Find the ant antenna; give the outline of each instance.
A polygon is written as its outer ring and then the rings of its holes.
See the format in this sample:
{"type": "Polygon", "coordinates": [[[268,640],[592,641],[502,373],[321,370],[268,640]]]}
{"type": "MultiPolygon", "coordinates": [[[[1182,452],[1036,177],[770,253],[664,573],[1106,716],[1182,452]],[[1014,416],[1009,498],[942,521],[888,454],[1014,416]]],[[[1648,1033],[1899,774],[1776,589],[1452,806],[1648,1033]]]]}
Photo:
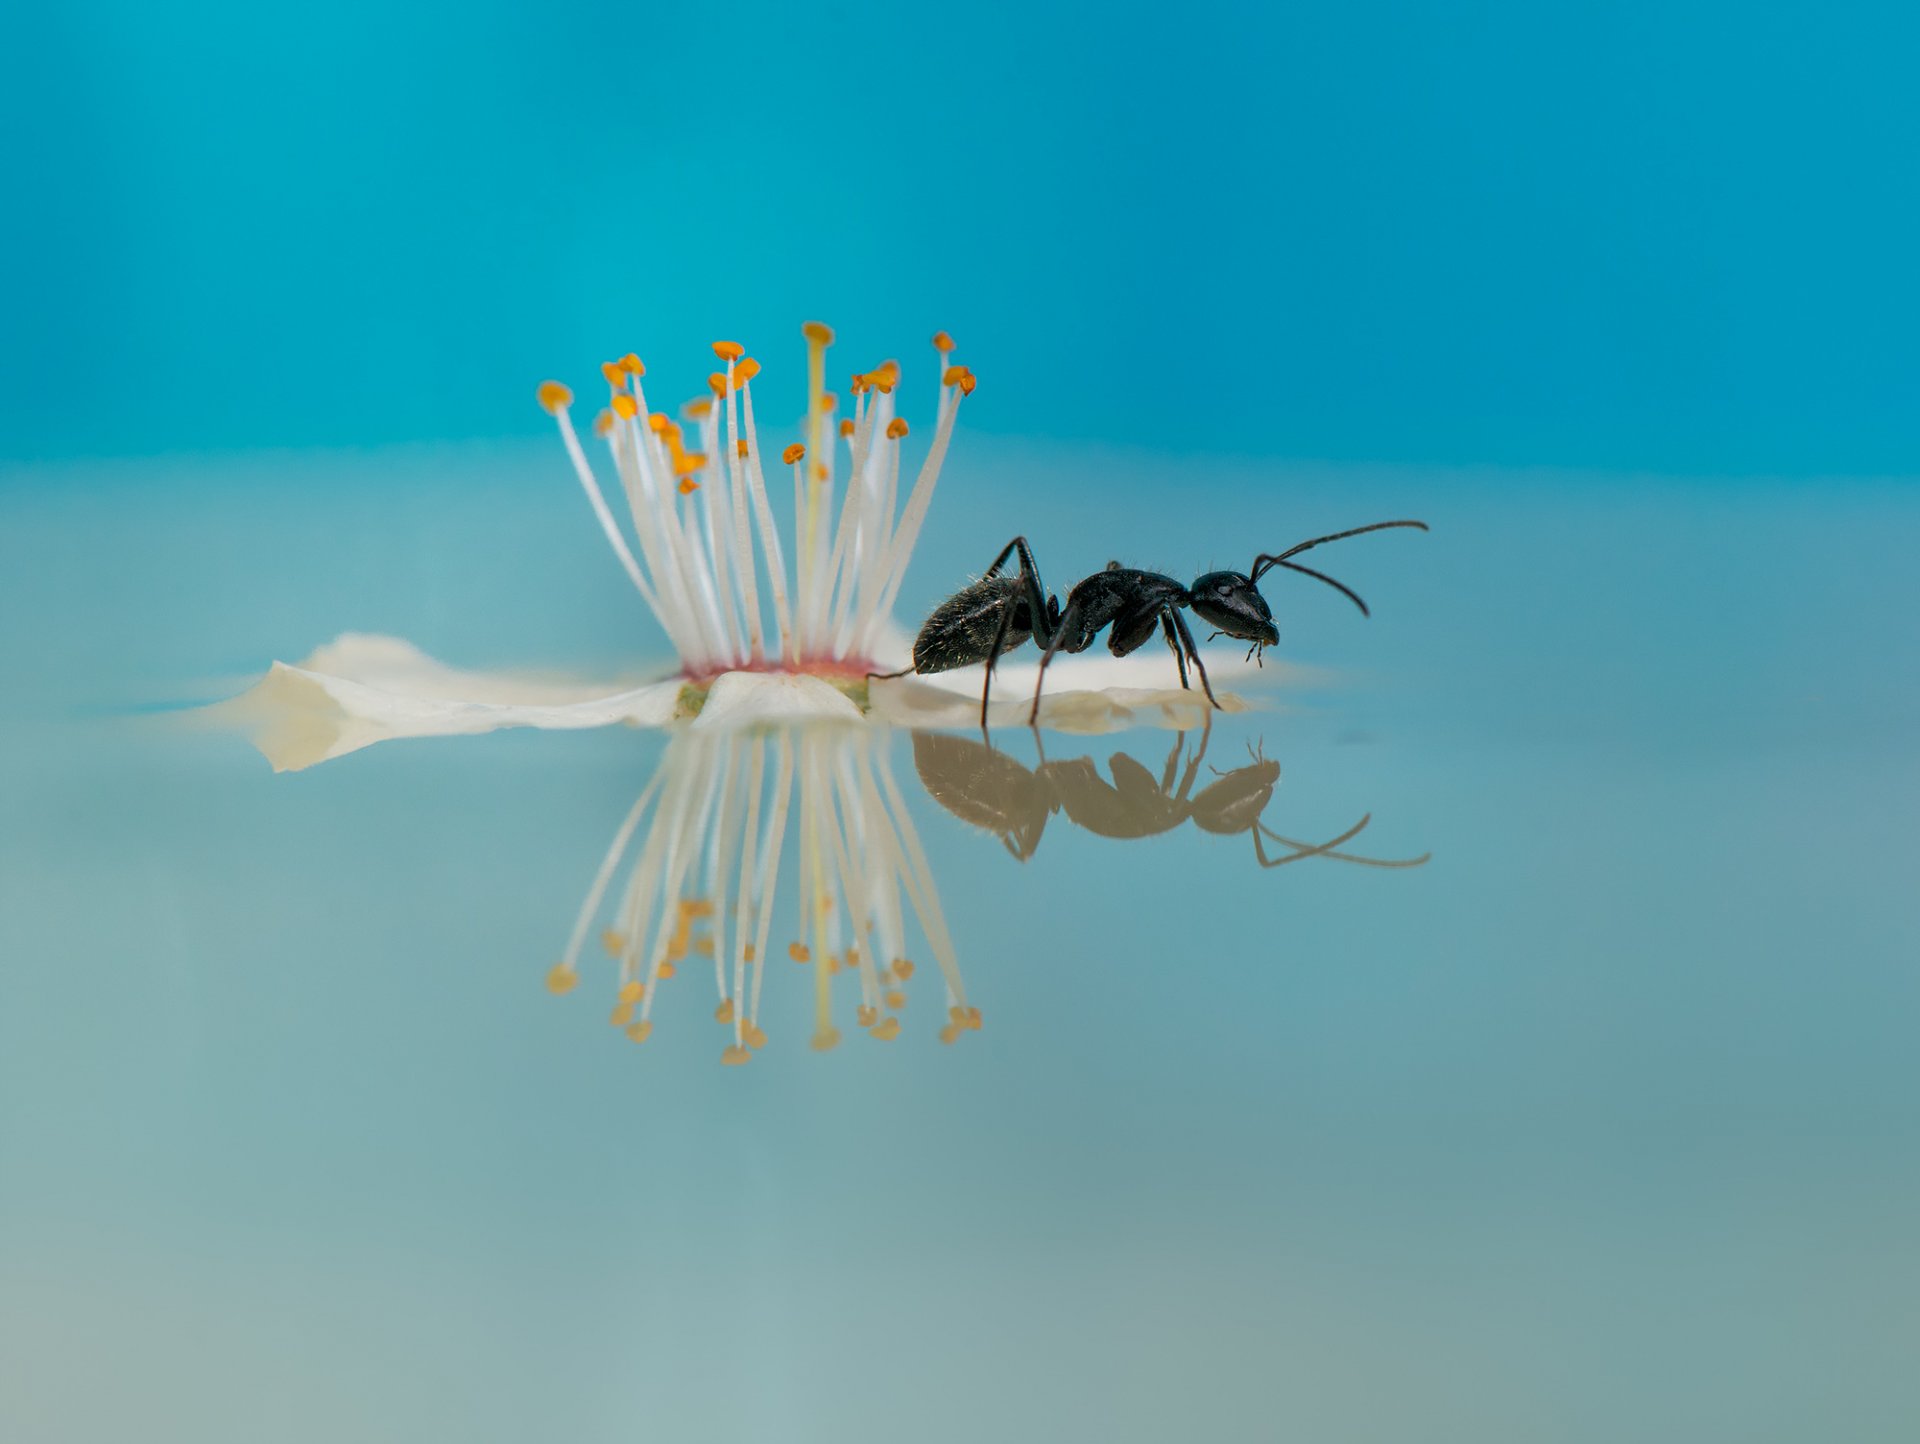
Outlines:
{"type": "Polygon", "coordinates": [[[1410,527],[1425,531],[1429,529],[1425,523],[1417,520],[1396,520],[1372,524],[1327,535],[1299,543],[1277,555],[1263,554],[1255,558],[1250,578],[1256,581],[1270,566],[1283,564],[1294,555],[1323,544],[1383,529],[1410,527]]]}
{"type": "Polygon", "coordinates": [[[1317,579],[1339,591],[1355,603],[1364,616],[1370,617],[1370,611],[1361,597],[1350,588],[1332,578],[1312,569],[1287,560],[1299,553],[1326,543],[1384,529],[1409,527],[1428,531],[1426,523],[1416,520],[1396,520],[1372,524],[1327,535],[1299,543],[1277,555],[1262,554],[1256,557],[1250,571],[1250,580],[1257,583],[1265,572],[1275,567],[1283,567],[1317,579]]]}

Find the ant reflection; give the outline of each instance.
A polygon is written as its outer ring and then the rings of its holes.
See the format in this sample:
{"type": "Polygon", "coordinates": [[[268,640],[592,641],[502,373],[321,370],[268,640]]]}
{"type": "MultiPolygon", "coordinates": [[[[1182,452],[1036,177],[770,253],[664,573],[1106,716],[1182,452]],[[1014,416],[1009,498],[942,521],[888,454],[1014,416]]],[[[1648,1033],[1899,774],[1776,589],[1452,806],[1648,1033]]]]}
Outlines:
{"type": "Polygon", "coordinates": [[[1109,759],[1111,782],[1101,775],[1094,758],[1084,756],[1028,767],[987,743],[963,736],[926,732],[914,734],[915,767],[929,796],[954,816],[997,835],[1011,855],[1024,862],[1035,855],[1049,818],[1061,812],[1074,824],[1103,837],[1135,839],[1171,832],[1186,822],[1212,835],[1250,835],[1259,867],[1272,868],[1314,857],[1384,868],[1413,868],[1427,863],[1430,853],[1407,859],[1379,859],[1338,851],[1370,825],[1370,812],[1338,836],[1317,844],[1281,836],[1262,821],[1280,776],[1280,766],[1249,747],[1250,764],[1227,771],[1211,768],[1215,779],[1195,794],[1193,789],[1206,755],[1210,728],[1182,770],[1180,758],[1188,738],[1179,733],[1158,777],[1129,754],[1117,752],[1109,759]],[[1284,852],[1270,856],[1268,841],[1284,852]]]}

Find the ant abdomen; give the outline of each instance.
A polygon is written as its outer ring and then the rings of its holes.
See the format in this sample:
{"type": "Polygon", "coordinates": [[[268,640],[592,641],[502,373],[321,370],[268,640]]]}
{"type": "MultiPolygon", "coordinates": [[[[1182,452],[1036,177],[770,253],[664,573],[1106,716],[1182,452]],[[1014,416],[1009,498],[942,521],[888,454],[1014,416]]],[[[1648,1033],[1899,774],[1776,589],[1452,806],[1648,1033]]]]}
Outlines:
{"type": "Polygon", "coordinates": [[[913,671],[923,674],[941,672],[985,661],[993,648],[993,640],[1010,603],[1013,611],[1007,620],[999,652],[1003,654],[1028,642],[1033,630],[1030,608],[1021,593],[1022,587],[1019,577],[993,576],[974,582],[938,606],[928,618],[913,645],[913,671]]]}

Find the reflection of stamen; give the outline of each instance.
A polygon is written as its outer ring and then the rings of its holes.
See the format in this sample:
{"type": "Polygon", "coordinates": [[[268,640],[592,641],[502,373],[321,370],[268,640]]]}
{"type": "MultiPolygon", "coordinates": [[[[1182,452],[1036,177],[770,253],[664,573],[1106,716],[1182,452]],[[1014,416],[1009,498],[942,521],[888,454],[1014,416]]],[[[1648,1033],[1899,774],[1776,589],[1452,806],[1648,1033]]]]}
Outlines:
{"type": "Polygon", "coordinates": [[[903,957],[908,909],[932,949],[945,981],[950,1025],[955,1034],[979,1027],[979,1010],[969,1007],[929,868],[878,740],[858,731],[804,734],[685,734],[673,740],[655,776],[623,820],[592,881],[564,957],[547,979],[556,993],[575,986],[579,954],[625,857],[636,854],[601,941],[618,958],[620,982],[611,1020],[637,1042],[649,1036],[659,986],[688,957],[712,957],[717,999],[713,1017],[732,1034],[722,1062],[740,1065],[768,1041],[758,1013],[784,837],[796,793],[798,932],[787,954],[812,970],[814,990],[813,1048],[830,1051],[843,1037],[834,1019],[833,979],[842,972],[857,976],[856,1022],[870,1036],[885,1042],[897,1037],[912,965],[903,957]]]}

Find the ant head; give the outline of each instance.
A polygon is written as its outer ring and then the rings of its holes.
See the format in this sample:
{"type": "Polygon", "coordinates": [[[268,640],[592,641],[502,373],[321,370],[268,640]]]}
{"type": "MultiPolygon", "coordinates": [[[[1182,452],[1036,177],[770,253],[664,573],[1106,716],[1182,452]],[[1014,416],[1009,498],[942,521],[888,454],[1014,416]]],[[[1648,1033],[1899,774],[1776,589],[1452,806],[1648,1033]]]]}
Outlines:
{"type": "Polygon", "coordinates": [[[1199,577],[1190,588],[1191,608],[1204,622],[1231,637],[1264,646],[1277,645],[1278,633],[1268,605],[1248,575],[1220,570],[1199,577]]]}

